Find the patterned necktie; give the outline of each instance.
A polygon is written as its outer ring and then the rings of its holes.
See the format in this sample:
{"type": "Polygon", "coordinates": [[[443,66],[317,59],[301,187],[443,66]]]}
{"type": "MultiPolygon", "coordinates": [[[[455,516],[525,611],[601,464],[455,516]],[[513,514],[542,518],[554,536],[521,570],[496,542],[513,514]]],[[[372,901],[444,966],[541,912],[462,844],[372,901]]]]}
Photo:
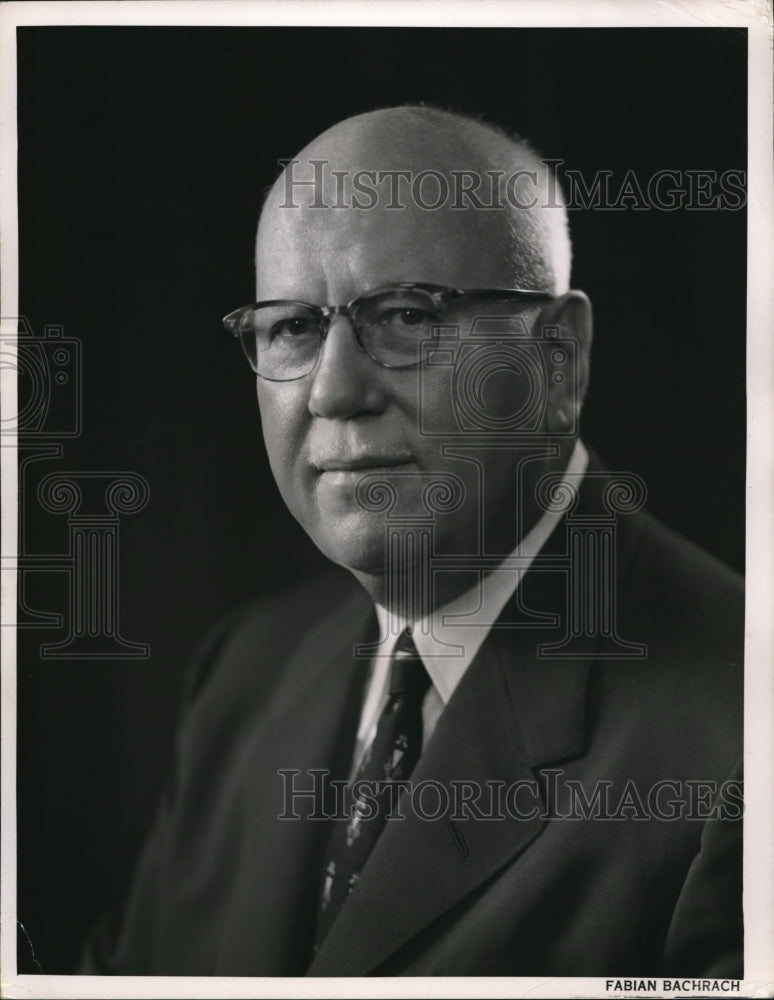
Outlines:
{"type": "Polygon", "coordinates": [[[399,790],[390,786],[409,777],[420,755],[422,747],[422,705],[430,680],[409,633],[403,632],[397,641],[391,665],[389,699],[380,716],[375,736],[357,772],[348,811],[349,821],[337,820],[329,843],[319,906],[315,950],[319,947],[349,894],[353,891],[363,867],[385,824],[388,814],[395,809],[399,790]],[[356,785],[360,782],[369,784],[358,797],[356,785]]]}

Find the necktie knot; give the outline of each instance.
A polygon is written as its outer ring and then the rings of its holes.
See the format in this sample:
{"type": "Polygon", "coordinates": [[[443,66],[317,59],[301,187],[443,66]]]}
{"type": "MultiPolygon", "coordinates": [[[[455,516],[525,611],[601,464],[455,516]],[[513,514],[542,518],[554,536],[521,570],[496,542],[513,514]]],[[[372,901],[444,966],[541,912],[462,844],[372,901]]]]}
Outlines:
{"type": "Polygon", "coordinates": [[[427,690],[430,684],[430,678],[410,635],[404,631],[398,639],[393,655],[390,673],[389,691],[391,696],[408,695],[419,696],[427,690]]]}

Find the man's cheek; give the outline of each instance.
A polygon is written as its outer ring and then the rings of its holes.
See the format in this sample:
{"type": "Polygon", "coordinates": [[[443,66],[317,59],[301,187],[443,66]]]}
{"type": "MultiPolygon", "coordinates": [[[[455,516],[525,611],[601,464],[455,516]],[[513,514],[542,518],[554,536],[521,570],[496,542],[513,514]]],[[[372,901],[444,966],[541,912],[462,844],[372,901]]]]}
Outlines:
{"type": "Polygon", "coordinates": [[[281,497],[291,514],[303,524],[304,500],[304,486],[300,464],[296,460],[296,456],[285,440],[272,432],[264,422],[264,442],[270,470],[281,497]]]}
{"type": "Polygon", "coordinates": [[[282,493],[291,488],[293,478],[301,475],[308,470],[303,442],[303,430],[291,418],[280,411],[270,413],[266,408],[262,408],[261,417],[262,434],[265,448],[273,475],[282,493]]]}
{"type": "Polygon", "coordinates": [[[440,434],[455,434],[458,429],[456,410],[453,394],[454,381],[453,376],[453,367],[422,371],[420,380],[415,420],[415,431],[421,436],[432,436],[440,434]]]}

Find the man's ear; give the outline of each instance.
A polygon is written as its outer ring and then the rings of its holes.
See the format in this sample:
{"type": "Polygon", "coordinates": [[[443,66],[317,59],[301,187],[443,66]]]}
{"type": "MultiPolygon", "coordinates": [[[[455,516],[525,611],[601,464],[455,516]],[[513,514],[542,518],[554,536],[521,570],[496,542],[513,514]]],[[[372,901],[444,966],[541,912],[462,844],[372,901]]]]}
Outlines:
{"type": "Polygon", "coordinates": [[[550,433],[566,433],[577,429],[589,378],[589,361],[593,332],[592,306],[586,294],[578,290],[571,290],[552,301],[541,311],[536,332],[543,342],[549,379],[547,389],[546,428],[550,433]]]}

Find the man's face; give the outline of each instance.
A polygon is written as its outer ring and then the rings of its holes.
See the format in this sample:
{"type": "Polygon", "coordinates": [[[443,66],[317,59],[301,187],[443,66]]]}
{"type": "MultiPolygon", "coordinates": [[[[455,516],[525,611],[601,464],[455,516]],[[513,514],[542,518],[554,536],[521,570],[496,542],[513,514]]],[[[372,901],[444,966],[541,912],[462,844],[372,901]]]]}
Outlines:
{"type": "MultiPolygon", "coordinates": [[[[348,317],[336,316],[332,321],[316,369],[296,381],[273,382],[257,377],[257,390],[266,447],[275,479],[287,506],[320,549],[334,562],[361,574],[385,575],[385,512],[365,510],[355,493],[364,476],[379,472],[395,486],[397,500],[393,512],[415,518],[428,516],[422,493],[436,474],[450,474],[462,482],[463,502],[453,513],[435,516],[435,552],[474,553],[479,550],[482,524],[486,526],[486,552],[505,554],[515,542],[516,464],[525,453],[512,449],[469,451],[467,458],[444,453],[444,438],[460,433],[453,397],[453,370],[448,366],[399,370],[383,368],[359,349],[348,317]]],[[[259,231],[257,250],[257,299],[295,299],[319,305],[344,304],[374,288],[398,282],[422,282],[460,288],[508,288],[511,282],[501,223],[471,218],[471,213],[431,212],[416,207],[392,212],[378,206],[371,211],[287,208],[268,204],[259,231]]],[[[487,410],[511,414],[524,387],[513,373],[494,373],[485,383],[487,410]]],[[[496,306],[531,323],[537,314],[537,307],[496,306]]],[[[471,304],[458,315],[470,320],[476,313],[471,304]]],[[[491,303],[482,314],[492,315],[491,303]]]]}

